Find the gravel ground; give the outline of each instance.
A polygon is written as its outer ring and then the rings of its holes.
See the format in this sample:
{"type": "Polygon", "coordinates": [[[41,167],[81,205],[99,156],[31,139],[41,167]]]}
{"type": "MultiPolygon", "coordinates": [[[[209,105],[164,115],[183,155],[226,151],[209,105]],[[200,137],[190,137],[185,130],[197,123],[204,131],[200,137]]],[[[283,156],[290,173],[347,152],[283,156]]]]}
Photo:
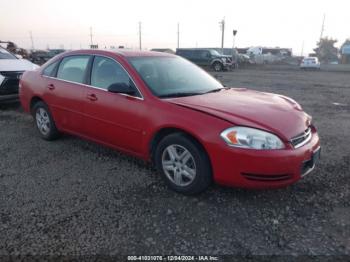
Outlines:
{"type": "Polygon", "coordinates": [[[220,78],[226,85],[249,88],[288,95],[301,103],[305,110],[313,116],[322,140],[322,159],[315,171],[296,184],[280,190],[254,191],[214,186],[204,193],[195,197],[182,196],[169,190],[152,167],[139,160],[104,147],[68,135],[54,142],[42,141],[37,134],[31,117],[23,113],[18,104],[8,104],[0,106],[0,255],[32,254],[51,255],[88,255],[101,254],[108,255],[200,254],[277,255],[350,255],[350,182],[349,178],[350,156],[350,73],[310,72],[271,69],[267,70],[241,70],[220,74],[220,78]]]}

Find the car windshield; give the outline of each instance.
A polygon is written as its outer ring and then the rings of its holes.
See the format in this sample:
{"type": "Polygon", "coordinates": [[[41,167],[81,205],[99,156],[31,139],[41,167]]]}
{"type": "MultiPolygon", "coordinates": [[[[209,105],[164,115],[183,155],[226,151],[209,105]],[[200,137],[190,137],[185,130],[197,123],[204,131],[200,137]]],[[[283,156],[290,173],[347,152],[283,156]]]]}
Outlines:
{"type": "Polygon", "coordinates": [[[194,95],[198,95],[223,88],[223,85],[210,75],[200,68],[188,61],[182,58],[173,56],[175,57],[133,57],[128,59],[132,65],[140,75],[152,92],[155,95],[159,97],[177,97],[194,95]]]}
{"type": "Polygon", "coordinates": [[[15,56],[6,50],[2,48],[0,48],[0,59],[17,59],[16,56],[15,56]]]}

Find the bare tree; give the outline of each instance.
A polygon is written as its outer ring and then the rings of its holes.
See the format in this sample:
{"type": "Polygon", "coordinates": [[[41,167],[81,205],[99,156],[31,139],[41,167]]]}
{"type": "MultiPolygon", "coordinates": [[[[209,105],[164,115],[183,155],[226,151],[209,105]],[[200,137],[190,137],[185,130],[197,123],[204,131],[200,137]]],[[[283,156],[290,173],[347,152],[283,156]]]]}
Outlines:
{"type": "Polygon", "coordinates": [[[337,48],[333,45],[338,42],[338,40],[326,37],[325,38],[321,38],[319,42],[317,44],[317,48],[314,49],[315,52],[318,58],[321,62],[328,63],[334,61],[338,61],[338,52],[339,52],[338,48],[337,48]]]}
{"type": "Polygon", "coordinates": [[[342,43],[341,49],[345,46],[350,45],[350,38],[348,38],[348,40],[347,38],[343,44],[342,43]]]}

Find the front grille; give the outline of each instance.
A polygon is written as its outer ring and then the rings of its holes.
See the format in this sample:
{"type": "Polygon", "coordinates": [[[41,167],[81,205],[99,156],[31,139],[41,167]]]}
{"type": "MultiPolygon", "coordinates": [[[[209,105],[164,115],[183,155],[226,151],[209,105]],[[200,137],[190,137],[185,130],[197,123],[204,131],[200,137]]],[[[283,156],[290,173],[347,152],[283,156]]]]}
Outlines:
{"type": "Polygon", "coordinates": [[[305,161],[302,166],[301,169],[301,176],[305,176],[306,175],[314,169],[314,162],[311,158],[311,160],[305,161]]]}
{"type": "Polygon", "coordinates": [[[302,177],[310,173],[314,168],[317,161],[319,161],[321,154],[321,148],[319,147],[313,154],[311,158],[311,159],[308,160],[303,162],[301,169],[301,175],[302,177]]]}
{"type": "Polygon", "coordinates": [[[242,173],[242,177],[243,175],[246,179],[255,181],[268,182],[281,181],[288,180],[292,178],[292,175],[288,174],[267,175],[262,174],[258,174],[242,173]]]}
{"type": "Polygon", "coordinates": [[[312,127],[309,127],[302,133],[294,137],[290,140],[290,142],[293,146],[294,148],[298,148],[304,145],[308,142],[310,141],[312,135],[311,128],[312,127]]]}
{"type": "Polygon", "coordinates": [[[4,71],[0,72],[0,74],[4,76],[5,78],[14,79],[19,79],[20,77],[23,73],[23,71],[4,71]]]}
{"type": "Polygon", "coordinates": [[[5,77],[5,78],[1,84],[0,87],[0,95],[7,95],[14,94],[18,93],[19,81],[20,78],[23,73],[23,71],[2,71],[0,74],[5,77]]]}

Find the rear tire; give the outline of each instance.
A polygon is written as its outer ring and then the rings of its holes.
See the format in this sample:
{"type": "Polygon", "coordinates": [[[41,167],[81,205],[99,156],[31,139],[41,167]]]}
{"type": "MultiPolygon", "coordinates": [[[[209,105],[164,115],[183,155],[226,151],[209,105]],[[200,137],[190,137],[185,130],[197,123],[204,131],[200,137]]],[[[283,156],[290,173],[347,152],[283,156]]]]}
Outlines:
{"type": "Polygon", "coordinates": [[[212,183],[212,175],[210,161],[204,149],[195,141],[184,134],[180,133],[173,133],[162,139],[157,146],[155,153],[155,163],[158,171],[162,176],[169,187],[176,192],[189,195],[197,194],[205,190],[212,183]]]}
{"type": "Polygon", "coordinates": [[[48,107],[44,102],[40,101],[33,106],[32,110],[32,114],[35,121],[35,124],[40,136],[44,139],[50,141],[58,138],[60,134],[56,126],[53,118],[48,107]]]}

